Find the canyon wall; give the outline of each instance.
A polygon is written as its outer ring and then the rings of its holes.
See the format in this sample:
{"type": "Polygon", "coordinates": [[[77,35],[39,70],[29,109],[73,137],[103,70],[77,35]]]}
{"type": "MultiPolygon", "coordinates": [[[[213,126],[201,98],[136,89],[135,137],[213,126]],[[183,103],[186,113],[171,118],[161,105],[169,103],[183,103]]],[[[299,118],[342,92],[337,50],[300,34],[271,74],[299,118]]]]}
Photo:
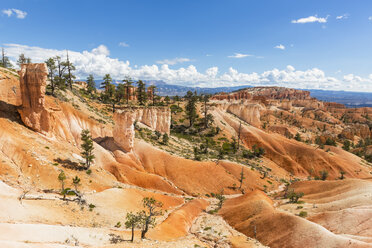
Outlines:
{"type": "Polygon", "coordinates": [[[158,131],[162,133],[165,133],[170,134],[171,113],[169,108],[167,107],[148,107],[146,108],[139,108],[137,109],[135,118],[137,121],[142,123],[154,130],[158,131]]]}
{"type": "Polygon", "coordinates": [[[119,110],[114,113],[114,117],[115,127],[114,125],[113,135],[115,143],[128,152],[132,150],[134,145],[135,132],[134,127],[134,122],[136,121],[141,123],[147,126],[151,129],[157,131],[161,133],[165,133],[169,134],[170,132],[171,116],[170,109],[166,107],[137,107],[135,108],[127,108],[119,110]]]}
{"type": "Polygon", "coordinates": [[[244,102],[242,103],[235,103],[229,104],[226,110],[228,112],[233,114],[237,116],[241,119],[253,126],[257,127],[261,127],[261,123],[260,119],[261,115],[261,111],[265,109],[260,105],[261,104],[244,102]]]}
{"type": "Polygon", "coordinates": [[[254,97],[260,96],[269,99],[284,99],[293,100],[297,99],[298,100],[311,99],[309,91],[299,90],[281,87],[252,87],[254,88],[249,88],[235,92],[229,93],[221,93],[216,95],[212,97],[212,100],[250,100],[254,97]]]}

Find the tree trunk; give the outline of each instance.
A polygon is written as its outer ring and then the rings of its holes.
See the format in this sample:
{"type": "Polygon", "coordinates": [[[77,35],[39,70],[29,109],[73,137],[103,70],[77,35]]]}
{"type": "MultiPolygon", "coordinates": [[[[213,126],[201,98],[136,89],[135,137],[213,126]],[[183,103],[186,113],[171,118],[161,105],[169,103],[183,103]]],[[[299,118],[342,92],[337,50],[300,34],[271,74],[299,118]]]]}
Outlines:
{"type": "Polygon", "coordinates": [[[134,226],[132,226],[131,240],[132,243],[134,240],[134,226]]]}

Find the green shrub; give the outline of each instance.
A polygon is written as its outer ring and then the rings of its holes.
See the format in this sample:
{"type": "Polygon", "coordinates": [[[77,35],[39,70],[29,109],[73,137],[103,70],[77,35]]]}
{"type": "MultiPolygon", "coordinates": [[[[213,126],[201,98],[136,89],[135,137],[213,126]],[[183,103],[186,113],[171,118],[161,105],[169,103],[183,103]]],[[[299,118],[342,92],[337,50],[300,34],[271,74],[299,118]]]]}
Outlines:
{"type": "Polygon", "coordinates": [[[306,218],[307,216],[307,212],[305,211],[301,211],[299,214],[300,217],[306,218]]]}

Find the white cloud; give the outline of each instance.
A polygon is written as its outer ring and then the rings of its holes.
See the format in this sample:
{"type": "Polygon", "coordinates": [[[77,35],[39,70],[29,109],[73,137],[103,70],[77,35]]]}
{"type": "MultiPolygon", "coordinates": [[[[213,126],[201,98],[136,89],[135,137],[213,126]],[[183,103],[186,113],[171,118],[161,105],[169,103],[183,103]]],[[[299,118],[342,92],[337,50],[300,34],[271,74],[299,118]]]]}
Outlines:
{"type": "Polygon", "coordinates": [[[286,49],[284,45],[281,44],[274,47],[274,48],[282,50],[285,50],[286,49]]]}
{"type": "Polygon", "coordinates": [[[110,51],[108,49],[105,45],[100,45],[96,48],[92,49],[92,53],[96,55],[101,55],[105,56],[105,57],[110,55],[110,51]]]}
{"type": "Polygon", "coordinates": [[[122,47],[130,47],[128,46],[130,45],[125,42],[119,42],[119,44],[118,45],[122,47]]]}
{"type": "Polygon", "coordinates": [[[336,16],[336,18],[337,20],[346,19],[349,17],[349,14],[342,14],[344,15],[336,16]]]}
{"type": "Polygon", "coordinates": [[[308,23],[312,23],[316,22],[321,23],[326,23],[329,16],[322,18],[324,17],[317,17],[317,15],[313,16],[311,16],[304,18],[302,18],[295,20],[290,21],[293,23],[301,24],[308,23]]]}
{"type": "Polygon", "coordinates": [[[188,62],[192,61],[188,58],[175,58],[173,59],[168,59],[160,60],[156,61],[156,63],[161,64],[174,65],[180,63],[188,62]]]}
{"type": "Polygon", "coordinates": [[[3,8],[2,13],[8,16],[9,18],[13,13],[11,9],[4,9],[3,8]]]}
{"type": "Polygon", "coordinates": [[[23,19],[27,16],[27,12],[17,9],[13,9],[15,8],[11,9],[4,9],[3,8],[2,13],[8,16],[9,17],[11,17],[13,14],[17,16],[15,17],[19,19],[23,19]]]}
{"type": "MultiPolygon", "coordinates": [[[[261,85],[272,86],[272,85],[296,88],[311,89],[326,89],[341,90],[368,91],[372,92],[372,74],[367,77],[363,77],[352,74],[345,75],[339,79],[325,75],[323,71],[317,68],[302,70],[297,70],[293,66],[289,65],[282,70],[276,68],[260,73],[255,72],[247,73],[243,73],[231,67],[225,72],[220,72],[219,68],[215,66],[210,68],[203,72],[197,70],[195,66],[191,65],[177,69],[170,68],[168,64],[156,65],[131,66],[129,61],[123,61],[109,57],[110,53],[106,46],[101,45],[93,50],[79,52],[73,51],[69,51],[69,56],[71,61],[76,67],[76,74],[78,78],[85,79],[89,74],[93,74],[97,78],[103,78],[105,74],[109,73],[114,79],[118,80],[122,79],[126,76],[130,76],[134,79],[155,80],[163,80],[169,83],[181,85],[208,87],[248,85],[257,86],[261,85]]],[[[14,64],[20,54],[23,53],[35,62],[43,62],[48,58],[56,55],[66,58],[66,50],[59,50],[42,48],[16,44],[5,44],[6,53],[14,64]]]]}
{"type": "Polygon", "coordinates": [[[227,56],[230,58],[243,58],[251,56],[254,56],[249,54],[234,53],[234,55],[227,56]]]}
{"type": "Polygon", "coordinates": [[[371,15],[368,19],[368,20],[372,21],[372,17],[371,15]]]}

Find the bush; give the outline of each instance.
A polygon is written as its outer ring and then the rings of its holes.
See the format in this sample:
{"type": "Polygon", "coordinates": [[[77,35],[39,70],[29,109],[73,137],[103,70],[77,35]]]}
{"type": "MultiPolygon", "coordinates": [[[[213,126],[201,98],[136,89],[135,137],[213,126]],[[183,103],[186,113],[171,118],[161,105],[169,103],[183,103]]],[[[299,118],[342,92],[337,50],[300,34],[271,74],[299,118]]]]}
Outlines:
{"type": "Polygon", "coordinates": [[[300,198],[304,196],[304,193],[303,192],[299,192],[299,193],[294,192],[294,190],[292,190],[287,193],[287,197],[290,201],[292,203],[297,203],[300,198]]]}
{"type": "Polygon", "coordinates": [[[304,218],[307,217],[307,212],[305,211],[301,211],[299,214],[299,216],[304,218]]]}
{"type": "Polygon", "coordinates": [[[327,170],[323,170],[319,172],[320,174],[320,179],[324,181],[327,179],[328,175],[329,174],[327,170]]]}
{"type": "Polygon", "coordinates": [[[347,151],[351,150],[350,149],[350,146],[351,144],[349,140],[344,140],[342,148],[347,151]]]}
{"type": "Polygon", "coordinates": [[[325,145],[334,146],[336,146],[336,143],[334,139],[328,138],[327,139],[325,143],[325,145]]]}

